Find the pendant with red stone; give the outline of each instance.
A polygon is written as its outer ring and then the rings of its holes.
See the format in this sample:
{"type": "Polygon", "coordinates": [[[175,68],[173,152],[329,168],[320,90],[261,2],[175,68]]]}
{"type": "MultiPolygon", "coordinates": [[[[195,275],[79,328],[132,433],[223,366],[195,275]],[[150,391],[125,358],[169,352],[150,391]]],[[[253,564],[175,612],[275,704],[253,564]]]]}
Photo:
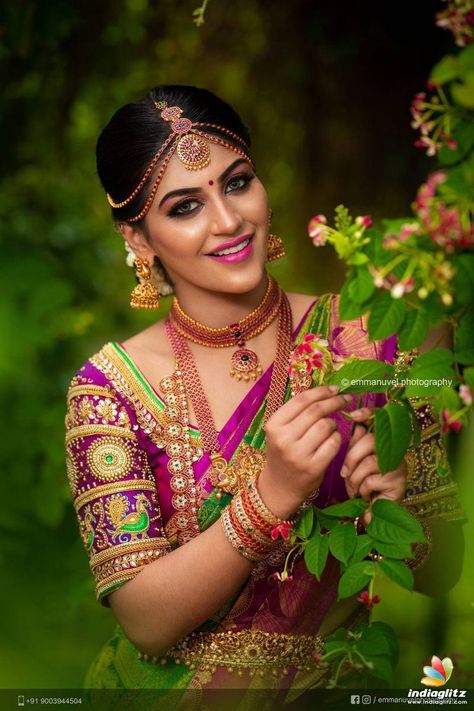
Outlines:
{"type": "Polygon", "coordinates": [[[232,354],[230,375],[238,380],[242,379],[246,381],[250,379],[256,380],[256,378],[262,374],[262,369],[257,354],[252,350],[245,348],[240,348],[232,354]]]}

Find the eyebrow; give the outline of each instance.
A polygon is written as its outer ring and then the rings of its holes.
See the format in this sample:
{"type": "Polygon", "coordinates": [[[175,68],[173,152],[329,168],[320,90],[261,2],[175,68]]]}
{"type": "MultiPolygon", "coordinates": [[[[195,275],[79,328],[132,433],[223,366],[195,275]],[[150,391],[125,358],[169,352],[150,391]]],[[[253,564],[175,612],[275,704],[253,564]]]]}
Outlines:
{"type": "MultiPolygon", "coordinates": [[[[187,188],[182,188],[168,192],[161,200],[159,204],[159,209],[169,198],[179,196],[190,194],[195,194],[201,192],[202,188],[200,187],[191,187],[187,188]]],[[[239,165],[242,163],[249,163],[245,158],[239,158],[228,166],[221,175],[218,179],[218,182],[222,184],[230,173],[239,165]]]]}

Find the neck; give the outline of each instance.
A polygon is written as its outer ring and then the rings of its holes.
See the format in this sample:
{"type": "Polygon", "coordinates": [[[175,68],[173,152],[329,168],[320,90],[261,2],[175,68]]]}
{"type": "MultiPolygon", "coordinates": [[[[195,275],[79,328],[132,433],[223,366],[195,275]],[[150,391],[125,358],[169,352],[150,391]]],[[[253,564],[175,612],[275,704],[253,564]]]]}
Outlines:
{"type": "Polygon", "coordinates": [[[232,293],[211,291],[188,285],[184,288],[180,288],[176,284],[176,296],[182,310],[189,316],[201,324],[213,328],[221,328],[230,324],[239,322],[259,306],[263,299],[268,285],[268,276],[265,271],[259,283],[251,291],[236,294],[232,293]]]}

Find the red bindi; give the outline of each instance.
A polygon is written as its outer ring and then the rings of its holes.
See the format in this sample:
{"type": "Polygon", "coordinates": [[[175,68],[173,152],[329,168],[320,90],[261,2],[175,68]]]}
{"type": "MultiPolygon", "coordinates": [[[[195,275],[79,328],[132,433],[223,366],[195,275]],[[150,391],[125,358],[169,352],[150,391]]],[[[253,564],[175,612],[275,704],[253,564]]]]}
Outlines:
{"type": "Polygon", "coordinates": [[[209,184],[211,187],[214,183],[214,181],[213,180],[209,180],[209,184]]]}

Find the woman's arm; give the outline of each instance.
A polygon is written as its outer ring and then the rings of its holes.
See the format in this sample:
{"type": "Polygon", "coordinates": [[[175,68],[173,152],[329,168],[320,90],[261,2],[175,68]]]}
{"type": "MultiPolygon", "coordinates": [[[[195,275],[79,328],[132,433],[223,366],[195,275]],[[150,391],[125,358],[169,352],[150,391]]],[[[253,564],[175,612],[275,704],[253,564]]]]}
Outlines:
{"type": "MultiPolygon", "coordinates": [[[[109,595],[111,606],[126,635],[139,650],[151,656],[161,656],[177,642],[215,614],[236,595],[249,576],[253,565],[236,551],[226,537],[221,522],[217,521],[205,531],[182,546],[144,567],[140,574],[109,595]]],[[[321,482],[327,467],[339,450],[341,437],[329,415],[347,406],[347,396],[337,395],[329,387],[318,387],[294,397],[279,409],[266,425],[267,455],[266,465],[259,478],[258,487],[263,501],[277,517],[287,519],[321,482]]]]}

